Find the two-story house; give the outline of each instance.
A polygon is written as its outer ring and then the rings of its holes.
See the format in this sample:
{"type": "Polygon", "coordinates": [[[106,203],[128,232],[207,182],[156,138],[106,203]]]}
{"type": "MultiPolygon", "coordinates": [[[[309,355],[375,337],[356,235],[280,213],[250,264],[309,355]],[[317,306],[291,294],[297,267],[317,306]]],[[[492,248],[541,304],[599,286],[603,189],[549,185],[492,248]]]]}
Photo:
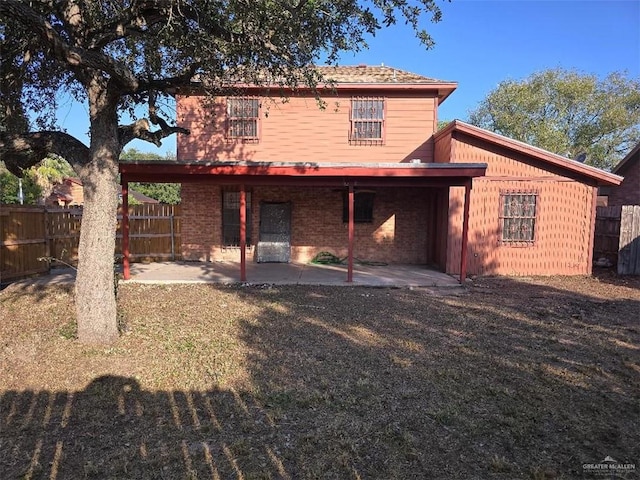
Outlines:
{"type": "Polygon", "coordinates": [[[590,273],[597,186],[620,184],[620,177],[455,120],[437,132],[438,107],[458,85],[383,66],[320,67],[325,77],[335,82],[317,99],[310,90],[289,91],[286,99],[270,97],[263,87],[245,86],[240,93],[206,100],[197,89],[176,94],[178,125],[190,129],[191,135],[179,137],[176,163],[125,163],[120,166],[125,188],[128,181],[182,181],[182,258],[201,261],[239,260],[244,277],[245,261],[308,261],[324,250],[349,259],[349,280],[354,258],[378,262],[428,265],[463,278],[467,274],[585,274],[590,273]]]}

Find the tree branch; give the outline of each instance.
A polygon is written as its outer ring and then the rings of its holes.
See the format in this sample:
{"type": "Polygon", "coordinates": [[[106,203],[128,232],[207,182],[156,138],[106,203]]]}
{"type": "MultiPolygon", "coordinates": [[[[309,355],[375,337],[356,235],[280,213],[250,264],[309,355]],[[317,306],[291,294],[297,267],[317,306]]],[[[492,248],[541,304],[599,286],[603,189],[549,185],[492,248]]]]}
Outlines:
{"type": "Polygon", "coordinates": [[[137,89],[138,81],[134,74],[123,64],[97,51],[89,50],[75,46],[71,46],[62,39],[49,22],[42,17],[25,3],[15,0],[1,0],[0,5],[0,15],[13,19],[36,31],[54,58],[66,64],[72,68],[82,67],[104,71],[114,78],[124,87],[132,91],[137,89]]]}
{"type": "Polygon", "coordinates": [[[18,176],[22,176],[22,170],[27,169],[35,165],[51,154],[55,154],[66,159],[76,172],[80,171],[84,166],[90,162],[90,151],[88,147],[72,136],[66,133],[57,131],[43,131],[39,132],[19,134],[0,133],[0,156],[4,161],[7,168],[10,172],[18,176]]]}
{"type": "Polygon", "coordinates": [[[166,91],[173,88],[190,85],[191,82],[196,73],[201,66],[201,62],[194,62],[185,68],[181,74],[174,77],[163,78],[140,82],[138,89],[138,92],[153,91],[166,91]]]}
{"type": "Polygon", "coordinates": [[[135,34],[143,35],[152,26],[165,21],[165,16],[157,9],[144,8],[139,3],[135,3],[130,7],[122,12],[124,13],[116,19],[97,31],[93,32],[90,47],[100,49],[112,42],[116,40],[128,37],[135,34]]]}
{"type": "MultiPolygon", "coordinates": [[[[181,0],[142,0],[131,5],[121,17],[111,22],[93,36],[91,47],[101,48],[113,41],[135,34],[145,34],[149,28],[159,23],[170,24],[180,18],[187,30],[193,29],[192,25],[186,25],[187,22],[193,22],[201,30],[211,36],[233,45],[242,45],[259,43],[264,48],[288,60],[290,56],[287,51],[276,46],[271,40],[274,32],[263,32],[259,35],[251,35],[244,32],[233,31],[216,22],[207,21],[211,18],[203,19],[197,8],[181,0]]],[[[293,8],[287,9],[294,14],[298,14],[305,5],[307,1],[301,1],[293,8]]]]}
{"type": "Polygon", "coordinates": [[[175,133],[178,133],[187,135],[191,134],[189,130],[181,127],[174,127],[168,126],[164,120],[157,122],[163,124],[160,129],[152,132],[150,129],[150,122],[146,119],[141,119],[132,124],[124,126],[120,126],[118,130],[120,143],[123,147],[131,141],[135,139],[143,140],[152,143],[160,148],[163,139],[175,133]]]}

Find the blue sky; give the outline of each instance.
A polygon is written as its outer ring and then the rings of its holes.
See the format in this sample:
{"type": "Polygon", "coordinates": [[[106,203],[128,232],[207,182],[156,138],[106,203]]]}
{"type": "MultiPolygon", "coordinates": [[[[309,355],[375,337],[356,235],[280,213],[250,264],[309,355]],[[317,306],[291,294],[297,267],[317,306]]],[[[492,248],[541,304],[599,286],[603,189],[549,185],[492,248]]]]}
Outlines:
{"type": "MultiPolygon", "coordinates": [[[[355,54],[347,53],[342,55],[340,64],[387,65],[440,79],[458,82],[458,88],[440,107],[439,118],[449,120],[457,118],[464,120],[483,98],[503,80],[524,78],[537,71],[550,68],[561,67],[603,77],[614,71],[626,71],[630,77],[640,78],[640,0],[454,0],[450,3],[437,0],[444,14],[439,24],[424,23],[437,44],[432,50],[426,50],[418,42],[410,28],[404,25],[397,25],[384,30],[369,41],[369,49],[355,54]]],[[[85,142],[87,126],[79,121],[87,114],[77,107],[61,109],[61,120],[65,128],[85,142]]],[[[175,152],[175,137],[164,140],[161,149],[144,142],[133,142],[127,146],[158,153],[175,152]]]]}
{"type": "Polygon", "coordinates": [[[602,77],[613,71],[626,71],[631,76],[640,78],[640,0],[609,1],[579,0],[556,1],[548,0],[454,0],[450,3],[438,2],[443,12],[442,22],[427,26],[437,45],[431,50],[423,50],[404,25],[394,27],[383,32],[371,41],[369,50],[355,55],[343,55],[343,63],[385,64],[431,77],[458,82],[458,88],[442,105],[439,111],[439,119],[466,119],[470,110],[474,109],[483,98],[503,80],[524,78],[537,71],[557,67],[572,69],[602,77]]]}

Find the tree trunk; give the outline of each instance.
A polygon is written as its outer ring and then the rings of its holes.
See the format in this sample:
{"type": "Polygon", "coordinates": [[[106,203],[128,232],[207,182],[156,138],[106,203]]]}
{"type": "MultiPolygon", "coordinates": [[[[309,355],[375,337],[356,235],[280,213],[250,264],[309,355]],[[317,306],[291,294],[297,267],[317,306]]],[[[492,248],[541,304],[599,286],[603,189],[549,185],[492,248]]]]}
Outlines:
{"type": "Polygon", "coordinates": [[[118,198],[117,178],[118,170],[118,158],[121,150],[117,133],[117,117],[115,113],[115,102],[109,99],[105,88],[95,85],[88,90],[91,121],[91,144],[90,149],[91,161],[79,172],[84,191],[84,204],[79,247],[79,259],[76,283],[76,308],[79,340],[84,343],[97,344],[112,344],[118,337],[117,316],[114,277],[114,261],[118,198]]]}
{"type": "Polygon", "coordinates": [[[76,308],[79,340],[85,343],[112,343],[117,339],[118,335],[114,275],[114,256],[117,202],[118,196],[114,181],[109,172],[96,168],[90,183],[83,177],[84,191],[85,195],[79,247],[79,258],[76,282],[76,308]],[[93,191],[87,196],[88,189],[93,191]]]}

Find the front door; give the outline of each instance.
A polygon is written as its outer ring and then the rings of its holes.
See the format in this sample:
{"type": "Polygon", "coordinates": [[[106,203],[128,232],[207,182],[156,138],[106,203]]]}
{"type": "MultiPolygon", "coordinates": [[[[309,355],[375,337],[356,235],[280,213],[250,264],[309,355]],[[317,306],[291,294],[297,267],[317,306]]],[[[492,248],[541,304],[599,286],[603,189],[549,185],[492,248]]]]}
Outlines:
{"type": "Polygon", "coordinates": [[[257,247],[257,262],[281,262],[285,263],[290,261],[291,233],[291,203],[269,203],[265,202],[261,203],[260,214],[260,220],[259,241],[257,247]]]}

